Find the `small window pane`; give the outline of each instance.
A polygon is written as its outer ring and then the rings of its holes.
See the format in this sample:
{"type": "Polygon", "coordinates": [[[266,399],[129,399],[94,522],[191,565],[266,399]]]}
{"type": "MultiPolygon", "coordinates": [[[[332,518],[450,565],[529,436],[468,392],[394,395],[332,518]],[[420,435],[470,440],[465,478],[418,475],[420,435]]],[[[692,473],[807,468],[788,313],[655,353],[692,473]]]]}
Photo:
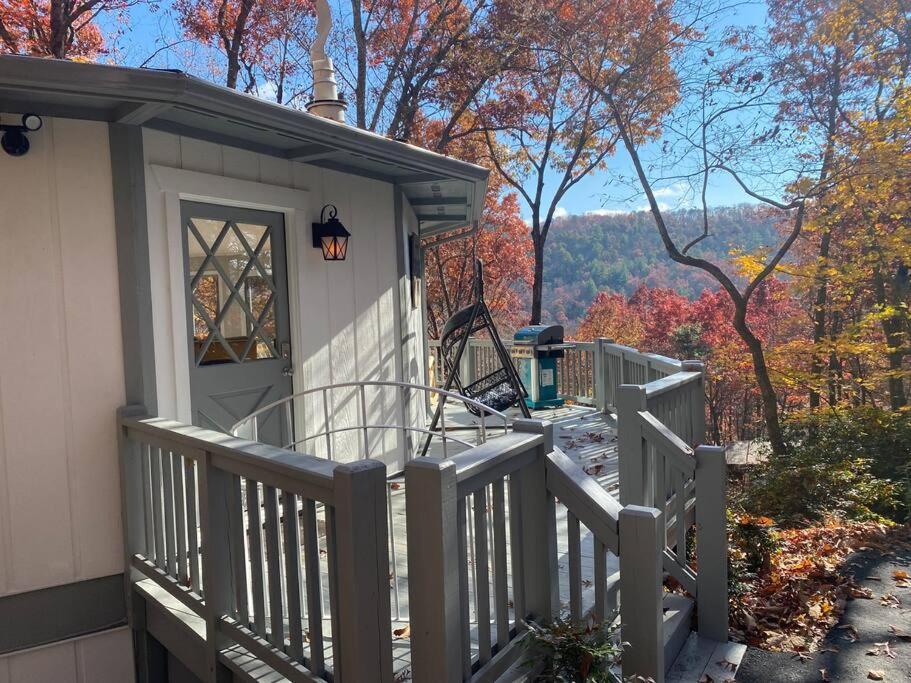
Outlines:
{"type": "Polygon", "coordinates": [[[197,365],[231,362],[240,362],[277,357],[274,306],[275,289],[272,274],[271,238],[268,226],[202,219],[191,219],[186,224],[189,255],[189,276],[192,287],[194,349],[197,365]]]}

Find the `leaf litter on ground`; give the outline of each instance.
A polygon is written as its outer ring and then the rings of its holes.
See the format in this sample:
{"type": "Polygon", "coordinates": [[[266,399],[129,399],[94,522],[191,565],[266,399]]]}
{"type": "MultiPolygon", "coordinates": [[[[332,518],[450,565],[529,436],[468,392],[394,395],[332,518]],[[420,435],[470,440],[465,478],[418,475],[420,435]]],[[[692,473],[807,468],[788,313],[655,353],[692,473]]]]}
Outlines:
{"type": "MultiPolygon", "coordinates": [[[[771,651],[794,652],[797,656],[818,651],[824,638],[838,623],[849,600],[874,598],[872,591],[857,582],[848,561],[852,554],[861,549],[888,553],[898,546],[911,547],[911,528],[903,526],[889,526],[874,522],[858,522],[842,523],[833,521],[822,526],[778,531],[780,549],[772,555],[768,570],[743,580],[745,591],[732,599],[732,634],[736,640],[771,651]]],[[[851,624],[838,627],[846,641],[856,642],[859,634],[851,624]]],[[[911,576],[897,570],[892,576],[899,588],[906,582],[911,588],[911,576]]],[[[894,595],[886,594],[880,598],[882,605],[897,608],[901,603],[894,595]]],[[[911,640],[911,635],[896,631],[895,638],[911,640]]]]}

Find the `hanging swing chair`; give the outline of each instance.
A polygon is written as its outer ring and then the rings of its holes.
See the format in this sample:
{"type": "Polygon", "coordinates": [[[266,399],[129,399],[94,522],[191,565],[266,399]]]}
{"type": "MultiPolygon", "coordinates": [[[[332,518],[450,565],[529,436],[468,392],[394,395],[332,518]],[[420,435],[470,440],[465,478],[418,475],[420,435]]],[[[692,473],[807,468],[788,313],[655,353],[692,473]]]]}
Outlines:
{"type": "MultiPolygon", "coordinates": [[[[516,371],[508,351],[501,341],[488,308],[484,300],[483,287],[483,270],[481,262],[477,260],[474,281],[475,302],[459,311],[449,318],[444,325],[441,337],[441,354],[447,378],[443,388],[444,392],[454,390],[458,393],[497,412],[501,412],[517,404],[525,418],[531,417],[525,402],[527,392],[516,371]],[[463,354],[470,351],[469,342],[471,336],[486,331],[492,342],[500,367],[480,379],[462,378],[459,371],[463,354]]],[[[430,427],[431,433],[435,430],[447,398],[443,395],[436,408],[430,427]]],[[[466,407],[469,412],[483,419],[488,413],[473,403],[465,402],[466,407]]],[[[430,441],[429,435],[421,455],[426,454],[430,441]]]]}

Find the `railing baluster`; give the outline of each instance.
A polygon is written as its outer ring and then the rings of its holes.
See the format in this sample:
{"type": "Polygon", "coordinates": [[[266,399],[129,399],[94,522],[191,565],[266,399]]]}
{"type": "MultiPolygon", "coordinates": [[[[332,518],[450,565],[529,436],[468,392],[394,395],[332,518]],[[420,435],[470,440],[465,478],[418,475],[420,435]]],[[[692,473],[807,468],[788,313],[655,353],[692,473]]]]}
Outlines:
{"type": "Polygon", "coordinates": [[[231,557],[233,565],[235,596],[235,613],[237,620],[245,626],[249,627],[249,617],[247,587],[247,559],[245,547],[246,528],[242,494],[241,478],[237,475],[231,475],[230,480],[228,520],[228,531],[230,535],[230,546],[233,552],[231,557]]]}
{"type": "Polygon", "coordinates": [[[184,476],[186,495],[187,531],[189,554],[189,572],[191,589],[196,593],[203,594],[204,589],[201,578],[199,548],[198,503],[196,465],[194,461],[188,458],[185,462],[184,467],[185,476],[184,476]]]}
{"type": "Polygon", "coordinates": [[[280,558],[278,493],[274,487],[266,486],[264,492],[266,559],[269,602],[270,624],[269,643],[284,651],[284,636],[280,558]]]}
{"type": "Polygon", "coordinates": [[[463,680],[469,680],[471,676],[471,653],[470,634],[469,593],[469,577],[470,569],[468,561],[466,525],[467,506],[465,498],[459,498],[457,502],[457,525],[459,577],[459,595],[463,597],[459,600],[461,615],[462,665],[462,672],[463,680]]]}
{"type": "Polygon", "coordinates": [[[185,491],[184,476],[184,457],[175,451],[172,455],[172,480],[174,495],[175,524],[176,528],[177,578],[182,584],[186,584],[189,576],[188,571],[185,491]]]}
{"type": "Polygon", "coordinates": [[[674,480],[675,497],[676,509],[675,513],[676,519],[676,555],[678,564],[685,567],[687,563],[686,536],[687,532],[686,515],[685,477],[681,470],[674,468],[673,474],[674,480]]]}
{"type": "Polygon", "coordinates": [[[581,557],[580,526],[578,518],[567,508],[566,512],[568,540],[569,581],[570,595],[570,613],[573,620],[580,621],[582,612],[581,605],[581,557]]]}
{"type": "Polygon", "coordinates": [[[481,664],[486,663],[491,657],[490,598],[488,551],[487,504],[486,488],[483,487],[473,493],[475,536],[475,599],[479,646],[479,660],[481,664]]]}
{"type": "Polygon", "coordinates": [[[297,497],[295,493],[283,492],[283,521],[284,543],[285,577],[287,600],[288,625],[290,646],[288,654],[297,661],[303,661],[303,644],[301,602],[301,580],[300,557],[301,549],[297,497]]]}
{"type": "Polygon", "coordinates": [[[389,483],[387,493],[387,512],[389,529],[390,545],[391,571],[393,586],[393,594],[395,609],[395,619],[401,619],[397,557],[396,544],[396,534],[393,513],[392,499],[393,491],[392,484],[389,483]]]}
{"type": "Polygon", "coordinates": [[[521,480],[517,473],[511,473],[509,477],[509,513],[510,535],[511,564],[513,596],[514,626],[518,627],[520,621],[526,617],[524,590],[524,576],[522,526],[521,480]]]}
{"type": "Polygon", "coordinates": [[[492,483],[492,511],[494,555],[494,598],[496,621],[496,641],[499,650],[505,647],[509,638],[507,567],[506,524],[504,482],[501,478],[492,483]]]}
{"type": "Polygon", "coordinates": [[[606,549],[604,544],[596,538],[593,539],[593,555],[595,594],[594,609],[595,620],[604,620],[608,618],[607,607],[607,598],[606,593],[607,589],[606,554],[606,549]]]}
{"type": "Polygon", "coordinates": [[[249,534],[251,581],[253,605],[253,622],[255,632],[261,637],[266,638],[267,634],[265,614],[265,604],[262,535],[262,520],[259,484],[251,480],[247,480],[246,493],[249,534]]]}
{"type": "Polygon", "coordinates": [[[151,508],[153,500],[151,478],[151,460],[150,453],[151,447],[147,444],[140,444],[142,484],[143,510],[147,512],[143,515],[144,519],[145,545],[145,556],[154,562],[156,552],[155,543],[153,516],[147,513],[151,508]]]}
{"type": "Polygon", "coordinates": [[[150,450],[151,472],[151,497],[154,527],[155,547],[155,563],[162,570],[166,570],[166,560],[165,537],[162,506],[163,502],[161,467],[161,456],[160,449],[153,446],[150,450]]]}
{"type": "Polygon", "coordinates": [[[310,656],[310,668],[317,675],[322,675],[324,668],[323,636],[322,623],[322,586],[319,555],[318,528],[315,500],[305,499],[303,505],[304,557],[306,580],[308,623],[309,627],[308,636],[310,656]]]}

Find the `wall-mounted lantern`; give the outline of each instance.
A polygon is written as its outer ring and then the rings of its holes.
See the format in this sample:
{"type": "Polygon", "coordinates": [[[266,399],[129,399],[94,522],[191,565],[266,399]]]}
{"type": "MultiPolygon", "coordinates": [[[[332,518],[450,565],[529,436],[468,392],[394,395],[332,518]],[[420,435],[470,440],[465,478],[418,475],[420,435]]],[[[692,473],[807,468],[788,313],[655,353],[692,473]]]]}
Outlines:
{"type": "Polygon", "coordinates": [[[4,124],[0,125],[0,131],[4,131],[1,139],[0,137],[0,145],[5,152],[12,156],[23,156],[28,152],[30,145],[26,133],[36,131],[41,128],[43,123],[40,116],[33,114],[23,114],[21,125],[4,124]]]}
{"type": "Polygon", "coordinates": [[[346,259],[349,233],[337,218],[337,209],[334,205],[328,204],[322,208],[319,223],[313,223],[313,246],[322,250],[324,261],[341,261],[346,259]],[[324,220],[328,209],[329,219],[324,220]]]}

